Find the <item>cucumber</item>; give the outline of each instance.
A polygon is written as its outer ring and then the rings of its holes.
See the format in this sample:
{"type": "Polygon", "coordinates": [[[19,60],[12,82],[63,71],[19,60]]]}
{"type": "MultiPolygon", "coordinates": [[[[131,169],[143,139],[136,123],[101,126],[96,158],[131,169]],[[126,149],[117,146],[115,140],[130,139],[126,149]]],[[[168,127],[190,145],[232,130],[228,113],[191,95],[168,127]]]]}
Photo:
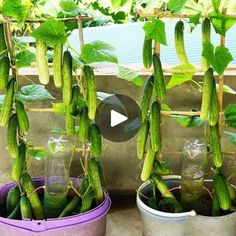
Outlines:
{"type": "Polygon", "coordinates": [[[172,173],[170,169],[168,168],[167,168],[161,164],[159,160],[155,160],[153,167],[153,173],[155,173],[159,175],[168,175],[172,173]]]}
{"type": "Polygon", "coordinates": [[[216,85],[215,78],[213,84],[212,88],[212,92],[210,105],[209,118],[209,125],[212,126],[216,125],[218,123],[219,113],[219,106],[217,94],[216,85]]]}
{"type": "Polygon", "coordinates": [[[167,197],[163,199],[159,202],[159,208],[163,207],[163,206],[167,205],[171,206],[174,210],[174,213],[178,213],[183,212],[183,209],[179,202],[175,199],[170,197],[167,197]]]}
{"type": "Polygon", "coordinates": [[[19,145],[19,153],[18,157],[14,159],[12,167],[11,176],[14,181],[19,181],[22,174],[25,169],[26,153],[26,146],[24,142],[22,141],[19,145]]]}
{"type": "Polygon", "coordinates": [[[189,63],[186,52],[184,42],[184,24],[181,20],[177,22],[175,28],[175,47],[177,55],[179,59],[182,64],[189,64],[189,63]]]}
{"type": "Polygon", "coordinates": [[[32,213],[30,203],[26,196],[24,195],[22,195],[20,199],[20,206],[21,216],[22,220],[30,219],[34,218],[32,216],[32,213]]]}
{"type": "Polygon", "coordinates": [[[140,105],[141,114],[141,118],[142,122],[145,120],[147,115],[150,103],[150,101],[152,96],[153,90],[154,76],[152,75],[150,76],[149,76],[146,82],[145,87],[143,93],[142,99],[140,105]]]}
{"type": "Polygon", "coordinates": [[[75,84],[74,86],[73,84],[72,91],[72,96],[71,101],[69,107],[70,105],[70,111],[71,115],[76,116],[78,115],[79,111],[78,107],[80,92],[79,86],[75,84]]]}
{"type": "Polygon", "coordinates": [[[15,79],[11,79],[8,83],[7,89],[3,104],[0,116],[0,126],[6,126],[8,122],[12,112],[13,101],[14,97],[15,83],[15,79]]]}
{"type": "Polygon", "coordinates": [[[102,141],[101,134],[100,130],[96,124],[95,123],[93,124],[89,127],[89,138],[91,145],[91,155],[95,157],[97,157],[101,155],[102,151],[102,141]]]}
{"type": "Polygon", "coordinates": [[[166,184],[162,178],[156,174],[152,174],[151,177],[152,180],[164,198],[171,198],[175,199],[175,198],[172,192],[171,192],[166,184]]]}
{"type": "Polygon", "coordinates": [[[141,125],[141,126],[138,133],[137,142],[137,155],[139,159],[142,159],[144,155],[145,151],[146,143],[148,138],[149,128],[149,121],[147,118],[141,125]]]}
{"type": "Polygon", "coordinates": [[[72,84],[73,80],[72,73],[72,57],[69,51],[65,51],[63,57],[63,66],[62,70],[63,82],[63,102],[67,105],[69,105],[71,101],[72,97],[72,84]]]}
{"type": "Polygon", "coordinates": [[[20,211],[20,203],[18,202],[15,208],[12,212],[7,218],[10,219],[19,219],[20,211]]]}
{"type": "Polygon", "coordinates": [[[147,39],[145,35],[143,46],[143,63],[144,67],[148,69],[149,68],[152,66],[152,39],[147,39]]]}
{"type": "Polygon", "coordinates": [[[85,106],[84,108],[83,106],[80,112],[79,119],[79,133],[78,133],[80,141],[82,142],[86,142],[88,140],[88,136],[89,128],[90,123],[88,115],[88,108],[85,106]]]}
{"type": "MultiPolygon", "coordinates": [[[[202,45],[204,45],[206,43],[210,42],[211,34],[211,23],[209,19],[207,18],[205,18],[202,23],[202,45]]],[[[206,71],[208,70],[210,65],[209,64],[206,58],[202,57],[201,63],[202,67],[203,70],[206,71]]]]}
{"type": "Polygon", "coordinates": [[[219,216],[220,214],[220,208],[219,203],[217,197],[215,193],[213,193],[212,200],[212,211],[211,209],[212,216],[219,216]]]}
{"type": "Polygon", "coordinates": [[[7,86],[9,78],[10,62],[9,57],[7,56],[4,56],[0,57],[0,90],[3,89],[5,89],[7,86]]]}
{"type": "Polygon", "coordinates": [[[5,39],[4,30],[4,24],[2,23],[0,23],[0,53],[1,57],[3,55],[7,55],[7,47],[5,39]]]}
{"type": "Polygon", "coordinates": [[[6,200],[6,205],[7,215],[10,215],[13,211],[19,202],[20,200],[20,191],[17,185],[16,185],[10,189],[7,195],[6,200]]]}
{"type": "Polygon", "coordinates": [[[34,218],[37,220],[41,220],[45,218],[45,217],[42,205],[39,199],[37,192],[35,191],[35,187],[31,178],[29,174],[25,173],[24,173],[21,178],[22,186],[27,195],[28,198],[30,202],[31,207],[34,215],[34,218]]]}
{"type": "Polygon", "coordinates": [[[71,105],[67,106],[65,120],[65,128],[66,132],[68,135],[72,135],[75,134],[75,120],[73,116],[71,114],[71,110],[70,106],[71,105]]]}
{"type": "Polygon", "coordinates": [[[59,216],[59,218],[60,218],[72,215],[73,212],[76,207],[78,206],[80,199],[78,196],[74,196],[73,198],[66,206],[59,216]]]}
{"type": "Polygon", "coordinates": [[[87,192],[88,188],[90,188],[90,186],[89,177],[87,176],[85,176],[82,181],[81,188],[81,194],[83,199],[84,194],[87,192]]]}
{"type": "Polygon", "coordinates": [[[62,87],[62,55],[63,45],[59,43],[57,44],[55,44],[53,50],[54,48],[53,61],[53,73],[54,83],[55,87],[60,88],[62,87]]]}
{"type": "Polygon", "coordinates": [[[18,115],[14,114],[10,117],[7,130],[7,143],[8,151],[10,155],[12,158],[16,158],[17,157],[19,152],[18,147],[18,140],[17,133],[18,121],[17,116],[18,115]]]}
{"type": "Polygon", "coordinates": [[[213,160],[214,164],[217,168],[220,168],[222,166],[223,162],[223,158],[221,148],[221,144],[220,137],[218,131],[218,126],[217,124],[214,126],[210,126],[210,135],[211,147],[213,156],[213,160]]]}
{"type": "Polygon", "coordinates": [[[46,85],[49,83],[50,79],[49,72],[49,68],[47,54],[47,47],[46,43],[45,43],[40,40],[36,40],[36,59],[38,71],[38,76],[40,83],[46,85]]]}
{"type": "Polygon", "coordinates": [[[227,181],[226,184],[227,182],[227,186],[229,193],[231,201],[234,201],[236,198],[235,190],[231,184],[227,181]]]}
{"type": "Polygon", "coordinates": [[[94,197],[94,192],[90,189],[89,189],[86,194],[83,198],[82,201],[82,205],[80,211],[80,213],[83,213],[89,211],[92,207],[92,205],[94,197]]]}
{"type": "Polygon", "coordinates": [[[104,197],[102,186],[99,173],[99,168],[96,160],[92,158],[88,162],[88,172],[89,178],[91,185],[91,186],[94,191],[95,197],[95,199],[98,205],[100,203],[103,201],[104,197]]]}
{"type": "Polygon", "coordinates": [[[98,167],[99,171],[99,175],[101,182],[102,186],[105,186],[105,177],[102,166],[101,166],[100,162],[97,162],[98,167]]]}
{"type": "Polygon", "coordinates": [[[87,89],[87,101],[88,111],[88,115],[91,120],[94,120],[96,112],[97,104],[97,96],[96,83],[94,74],[93,70],[90,66],[86,65],[83,68],[83,74],[86,81],[87,89]]]}
{"type": "Polygon", "coordinates": [[[161,109],[160,104],[156,101],[154,102],[153,102],[151,110],[150,125],[150,132],[151,146],[153,151],[158,152],[161,148],[161,140],[160,125],[161,121],[160,110],[161,109]]]}
{"type": "Polygon", "coordinates": [[[147,181],[149,178],[152,172],[152,169],[155,158],[157,153],[154,151],[152,149],[151,144],[147,152],[144,162],[141,175],[141,180],[143,181],[147,181]]]}
{"type": "Polygon", "coordinates": [[[226,182],[222,176],[218,174],[213,177],[213,187],[219,203],[220,208],[223,210],[228,210],[230,207],[231,202],[229,193],[228,188],[226,182]]]}
{"type": "Polygon", "coordinates": [[[206,121],[207,120],[210,107],[212,94],[212,90],[214,81],[213,70],[214,69],[210,68],[205,72],[204,77],[204,81],[203,90],[202,99],[201,110],[200,117],[202,121],[206,121]]]}
{"type": "Polygon", "coordinates": [[[29,122],[27,114],[25,110],[24,105],[21,101],[15,100],[16,112],[18,120],[19,131],[20,135],[25,135],[29,129],[29,122]]]}
{"type": "Polygon", "coordinates": [[[160,58],[158,54],[153,54],[153,58],[154,74],[154,85],[156,93],[156,96],[161,100],[165,99],[166,95],[166,86],[164,78],[164,76],[161,63],[160,58]]]}

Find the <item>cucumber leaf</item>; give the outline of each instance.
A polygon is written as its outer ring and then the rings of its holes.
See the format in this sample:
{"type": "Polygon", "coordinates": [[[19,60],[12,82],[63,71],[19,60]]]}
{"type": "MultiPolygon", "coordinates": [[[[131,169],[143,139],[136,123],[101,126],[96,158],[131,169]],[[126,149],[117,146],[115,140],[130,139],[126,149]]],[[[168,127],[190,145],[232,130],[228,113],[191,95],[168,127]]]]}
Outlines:
{"type": "MultiPolygon", "coordinates": [[[[194,73],[173,73],[172,77],[171,78],[171,79],[167,85],[167,89],[170,89],[179,85],[180,85],[185,82],[192,80],[194,73]]],[[[189,70],[196,68],[192,65],[190,64],[183,64],[179,65],[173,68],[174,69],[178,70],[191,69],[189,70]]]]}
{"type": "Polygon", "coordinates": [[[231,104],[227,106],[224,111],[224,114],[226,118],[235,117],[236,117],[236,104],[231,104]]]}
{"type": "Polygon", "coordinates": [[[47,157],[46,151],[44,150],[35,150],[27,149],[27,156],[32,157],[38,160],[45,160],[47,157]]]}
{"type": "Polygon", "coordinates": [[[113,54],[115,49],[110,45],[109,44],[102,41],[94,41],[90,43],[84,45],[81,51],[81,58],[85,60],[88,64],[96,62],[105,62],[118,63],[118,61],[117,57],[113,54]]]}
{"type": "Polygon", "coordinates": [[[191,117],[190,116],[178,115],[171,115],[170,117],[174,119],[178,122],[184,127],[187,127],[190,121],[191,121],[191,117]]]}
{"type": "MultiPolygon", "coordinates": [[[[235,95],[236,93],[236,91],[231,88],[230,86],[226,85],[224,85],[223,88],[223,92],[226,93],[227,93],[235,95]]],[[[218,86],[220,85],[216,84],[217,89],[220,87],[218,86]]]]}
{"type": "Polygon", "coordinates": [[[131,69],[121,66],[119,66],[118,73],[117,77],[121,79],[122,79],[132,82],[136,85],[138,86],[142,86],[143,84],[143,80],[139,74],[135,71],[131,69]]]}
{"type": "Polygon", "coordinates": [[[73,1],[75,0],[61,0],[59,4],[62,10],[66,12],[72,12],[76,10],[77,8],[78,10],[78,8],[75,2],[73,1]]]}
{"type": "Polygon", "coordinates": [[[53,47],[56,44],[63,44],[65,43],[67,39],[66,32],[66,27],[64,23],[60,21],[58,21],[54,19],[47,19],[47,20],[32,32],[31,35],[37,39],[42,41],[53,47]]]}
{"type": "Polygon", "coordinates": [[[226,134],[232,143],[236,144],[236,133],[224,131],[224,134],[226,134]]]}
{"type": "Polygon", "coordinates": [[[46,90],[44,85],[38,84],[34,84],[30,85],[22,86],[20,90],[15,94],[15,98],[23,102],[30,103],[33,101],[38,101],[51,100],[55,98],[46,90]]]}
{"type": "Polygon", "coordinates": [[[170,0],[167,5],[168,6],[168,10],[169,8],[172,12],[179,13],[180,13],[184,6],[187,1],[188,0],[170,0]]]}
{"type": "Polygon", "coordinates": [[[52,128],[52,130],[50,132],[50,133],[59,134],[65,135],[66,133],[67,132],[63,129],[58,127],[56,127],[52,128]]]}
{"type": "Polygon", "coordinates": [[[197,25],[201,23],[200,22],[201,12],[198,13],[194,15],[191,15],[189,18],[189,23],[191,27],[191,33],[197,25]]]}
{"type": "Polygon", "coordinates": [[[118,9],[123,6],[125,5],[128,0],[111,0],[111,2],[112,6],[116,9],[118,9]]]}
{"type": "Polygon", "coordinates": [[[16,55],[16,67],[18,68],[30,66],[36,59],[36,55],[32,52],[28,50],[24,50],[20,52],[16,55]]]}
{"type": "Polygon", "coordinates": [[[200,127],[203,123],[203,122],[200,118],[200,116],[193,116],[191,119],[191,120],[188,125],[187,127],[200,127]]]}
{"type": "Polygon", "coordinates": [[[221,0],[212,0],[212,4],[214,8],[214,9],[217,13],[219,11],[220,3],[221,5],[221,0]]]}
{"type": "Polygon", "coordinates": [[[209,42],[203,44],[203,49],[202,56],[206,58],[216,72],[220,75],[222,75],[230,62],[233,61],[233,58],[230,52],[229,53],[229,49],[223,46],[217,46],[215,49],[214,46],[209,42]]]}
{"type": "Polygon", "coordinates": [[[164,22],[159,19],[152,18],[152,19],[144,24],[143,28],[145,32],[147,39],[151,39],[156,40],[154,41],[161,43],[159,44],[167,45],[166,39],[165,24],[164,22]]]}

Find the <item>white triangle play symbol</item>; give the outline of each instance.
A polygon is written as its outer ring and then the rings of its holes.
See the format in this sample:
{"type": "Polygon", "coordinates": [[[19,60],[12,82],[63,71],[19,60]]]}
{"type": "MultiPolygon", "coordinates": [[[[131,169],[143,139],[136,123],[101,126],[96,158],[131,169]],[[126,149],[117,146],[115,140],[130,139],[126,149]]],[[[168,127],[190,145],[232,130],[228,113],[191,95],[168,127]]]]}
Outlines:
{"type": "Polygon", "coordinates": [[[111,115],[110,113],[111,117],[111,127],[113,127],[129,119],[127,118],[129,117],[122,115],[123,114],[117,112],[113,110],[111,110],[111,115]]]}

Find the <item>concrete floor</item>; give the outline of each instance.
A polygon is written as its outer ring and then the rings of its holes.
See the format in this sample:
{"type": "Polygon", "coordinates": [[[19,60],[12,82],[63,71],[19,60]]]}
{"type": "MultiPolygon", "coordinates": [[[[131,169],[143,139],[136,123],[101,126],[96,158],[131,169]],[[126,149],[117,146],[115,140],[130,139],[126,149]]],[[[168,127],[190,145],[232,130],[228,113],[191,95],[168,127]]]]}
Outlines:
{"type": "Polygon", "coordinates": [[[142,228],[140,215],[138,210],[136,206],[135,197],[136,196],[121,196],[119,197],[112,197],[112,205],[107,218],[107,236],[117,236],[121,235],[126,236],[142,236],[142,228]]]}

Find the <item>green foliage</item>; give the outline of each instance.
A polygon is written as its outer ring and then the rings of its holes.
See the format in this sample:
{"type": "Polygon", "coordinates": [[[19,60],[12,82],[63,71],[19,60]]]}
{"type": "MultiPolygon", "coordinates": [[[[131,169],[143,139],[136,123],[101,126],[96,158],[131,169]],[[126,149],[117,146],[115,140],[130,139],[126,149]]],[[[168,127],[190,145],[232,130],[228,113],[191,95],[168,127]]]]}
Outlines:
{"type": "Polygon", "coordinates": [[[168,10],[169,8],[172,12],[179,13],[180,13],[182,9],[183,9],[185,4],[187,1],[188,0],[170,0],[167,5],[168,6],[168,10]]]}
{"type": "Polygon", "coordinates": [[[215,11],[219,11],[219,7],[220,7],[221,0],[212,0],[212,4],[214,8],[215,11]]]}
{"type": "Polygon", "coordinates": [[[225,116],[225,124],[229,127],[236,128],[236,104],[231,104],[229,105],[225,108],[224,114],[225,116]]]}
{"type": "Polygon", "coordinates": [[[27,156],[30,157],[34,158],[38,160],[43,160],[47,158],[47,155],[45,150],[36,150],[28,149],[27,152],[27,156]]]}
{"type": "Polygon", "coordinates": [[[181,124],[181,126],[191,128],[191,127],[194,128],[201,126],[203,123],[199,116],[193,116],[177,115],[171,115],[170,118],[172,118],[177,121],[177,122],[181,124]]]}
{"type": "Polygon", "coordinates": [[[23,50],[19,52],[16,56],[16,67],[18,68],[30,66],[36,59],[36,55],[32,52],[28,50],[23,50]]]}
{"type": "Polygon", "coordinates": [[[125,5],[128,0],[111,0],[112,6],[117,9],[119,9],[121,7],[125,5]]]}

